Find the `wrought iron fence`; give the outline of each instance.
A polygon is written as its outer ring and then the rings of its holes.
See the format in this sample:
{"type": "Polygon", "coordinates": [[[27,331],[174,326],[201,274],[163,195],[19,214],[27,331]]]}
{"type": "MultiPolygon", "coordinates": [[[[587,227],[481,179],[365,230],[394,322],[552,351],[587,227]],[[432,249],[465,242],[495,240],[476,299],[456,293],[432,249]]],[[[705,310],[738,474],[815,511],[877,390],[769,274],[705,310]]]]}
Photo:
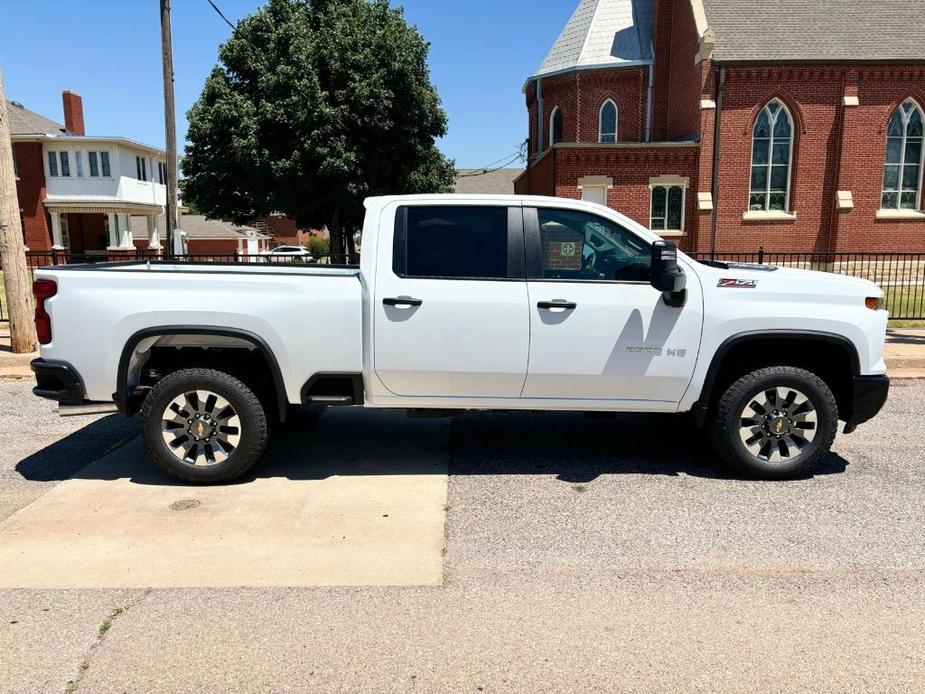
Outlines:
{"type": "MultiPolygon", "coordinates": [[[[925,253],[827,253],[771,252],[760,248],[754,251],[726,252],[717,253],[711,258],[720,262],[768,264],[779,266],[828,272],[870,280],[884,289],[886,306],[893,320],[925,320],[925,253]]],[[[310,264],[344,266],[356,266],[359,262],[359,254],[318,254],[296,257],[257,255],[245,256],[234,254],[200,254],[169,257],[143,250],[117,256],[90,254],[75,254],[64,251],[27,252],[27,264],[30,269],[52,265],[101,262],[117,259],[131,261],[145,260],[182,263],[190,262],[277,264],[310,264]]],[[[5,293],[0,287],[0,323],[8,320],[5,302],[5,293]]],[[[696,260],[711,261],[710,253],[690,253],[696,260]]]]}

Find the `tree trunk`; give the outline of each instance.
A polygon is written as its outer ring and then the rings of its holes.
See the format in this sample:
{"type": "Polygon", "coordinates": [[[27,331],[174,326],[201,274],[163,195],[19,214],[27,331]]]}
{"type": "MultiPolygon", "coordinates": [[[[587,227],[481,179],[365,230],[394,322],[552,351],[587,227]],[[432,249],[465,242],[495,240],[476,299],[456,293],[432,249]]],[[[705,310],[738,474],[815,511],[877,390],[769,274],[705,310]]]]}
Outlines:
{"type": "Polygon", "coordinates": [[[0,73],[0,255],[3,265],[3,277],[8,309],[12,352],[25,353],[36,351],[37,341],[34,320],[34,302],[31,291],[31,282],[27,267],[16,187],[11,141],[2,73],[0,73]]]}
{"type": "Polygon", "coordinates": [[[332,227],[329,228],[329,251],[331,255],[331,262],[335,264],[341,263],[344,250],[344,244],[343,229],[339,227],[332,227]]]}
{"type": "Polygon", "coordinates": [[[347,231],[345,235],[347,251],[347,255],[346,262],[347,264],[351,263],[356,253],[355,234],[351,231],[347,231]]]}
{"type": "Polygon", "coordinates": [[[340,223],[340,217],[339,210],[334,209],[331,223],[329,226],[329,251],[332,255],[330,261],[335,264],[343,263],[344,243],[344,230],[340,223]]]}

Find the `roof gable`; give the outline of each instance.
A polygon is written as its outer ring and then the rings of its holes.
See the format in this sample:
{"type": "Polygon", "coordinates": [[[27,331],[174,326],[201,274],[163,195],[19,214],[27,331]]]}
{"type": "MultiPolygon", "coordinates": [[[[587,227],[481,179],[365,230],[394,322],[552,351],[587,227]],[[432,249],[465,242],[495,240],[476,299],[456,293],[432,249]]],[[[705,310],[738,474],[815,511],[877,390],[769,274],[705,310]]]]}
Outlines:
{"type": "Polygon", "coordinates": [[[622,64],[635,64],[651,61],[652,25],[652,0],[581,0],[578,6],[536,73],[537,77],[583,68],[618,67],[622,64]]]}

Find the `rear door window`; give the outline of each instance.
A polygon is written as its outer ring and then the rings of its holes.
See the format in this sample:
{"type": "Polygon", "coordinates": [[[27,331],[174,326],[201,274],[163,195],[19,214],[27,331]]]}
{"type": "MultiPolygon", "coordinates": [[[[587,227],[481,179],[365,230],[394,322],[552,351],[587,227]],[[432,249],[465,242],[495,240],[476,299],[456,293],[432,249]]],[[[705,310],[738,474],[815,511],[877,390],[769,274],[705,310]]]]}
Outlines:
{"type": "Polygon", "coordinates": [[[509,212],[506,206],[408,206],[400,209],[396,226],[394,268],[397,275],[410,278],[509,279],[509,212]]]}

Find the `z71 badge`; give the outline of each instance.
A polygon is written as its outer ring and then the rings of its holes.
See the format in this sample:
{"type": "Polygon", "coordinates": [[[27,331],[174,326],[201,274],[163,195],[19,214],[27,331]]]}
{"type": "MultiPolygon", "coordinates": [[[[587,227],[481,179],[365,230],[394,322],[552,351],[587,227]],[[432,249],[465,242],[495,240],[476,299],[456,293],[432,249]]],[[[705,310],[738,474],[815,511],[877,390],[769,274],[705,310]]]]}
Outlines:
{"type": "Polygon", "coordinates": [[[757,288],[758,284],[758,280],[752,279],[743,279],[723,278],[725,279],[720,279],[717,286],[721,288],[742,288],[746,289],[753,288],[757,288]]]}

